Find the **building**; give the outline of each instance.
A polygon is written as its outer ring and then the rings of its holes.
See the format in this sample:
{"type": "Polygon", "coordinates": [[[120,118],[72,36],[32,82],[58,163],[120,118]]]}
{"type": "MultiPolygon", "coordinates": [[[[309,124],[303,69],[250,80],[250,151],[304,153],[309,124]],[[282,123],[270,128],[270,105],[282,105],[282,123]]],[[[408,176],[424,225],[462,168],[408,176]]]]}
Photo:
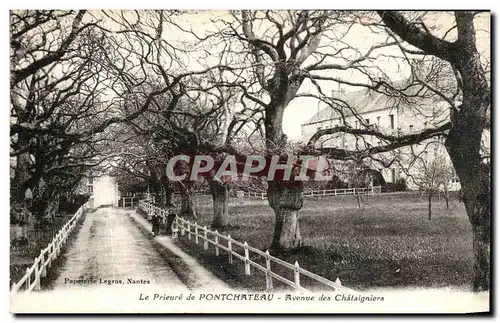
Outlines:
{"type": "MultiPolygon", "coordinates": [[[[307,143],[318,130],[344,125],[356,129],[372,129],[377,130],[384,134],[398,136],[420,132],[424,129],[437,127],[449,121],[450,115],[449,107],[446,103],[431,95],[423,97],[414,96],[403,100],[376,92],[363,89],[347,93],[338,91],[332,92],[332,102],[323,108],[315,115],[302,125],[302,142],[307,143]]],[[[409,189],[417,189],[422,186],[423,176],[423,170],[437,160],[442,161],[451,172],[447,186],[447,190],[457,190],[461,187],[455,174],[444,145],[443,139],[435,138],[414,145],[405,147],[389,152],[374,155],[375,158],[366,158],[361,162],[364,167],[380,173],[386,183],[394,183],[400,179],[404,179],[409,189]]],[[[354,135],[341,132],[321,137],[314,146],[338,148],[350,150],[361,150],[369,147],[386,145],[384,141],[374,136],[362,135],[354,135]]],[[[341,170],[341,163],[337,163],[338,176],[346,182],[352,182],[352,178],[345,172],[341,170]]],[[[484,138],[486,149],[489,150],[489,132],[484,138]]],[[[412,89],[410,93],[415,93],[416,89],[412,89]]]]}
{"type": "Polygon", "coordinates": [[[103,175],[101,176],[90,176],[83,179],[82,182],[80,191],[82,191],[90,195],[89,200],[90,206],[91,208],[107,205],[117,205],[120,195],[115,177],[107,175],[103,175]]]}

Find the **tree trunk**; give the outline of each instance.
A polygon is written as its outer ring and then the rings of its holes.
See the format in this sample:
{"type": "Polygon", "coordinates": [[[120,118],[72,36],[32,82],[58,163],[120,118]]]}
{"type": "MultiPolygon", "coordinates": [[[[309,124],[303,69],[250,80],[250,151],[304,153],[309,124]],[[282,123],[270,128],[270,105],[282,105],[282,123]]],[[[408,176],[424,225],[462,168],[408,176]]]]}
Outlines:
{"type": "Polygon", "coordinates": [[[160,181],[162,188],[164,192],[164,202],[166,207],[171,207],[175,206],[174,201],[174,189],[172,184],[166,176],[163,176],[160,181]]]}
{"type": "MultiPolygon", "coordinates": [[[[446,141],[446,146],[460,181],[462,187],[463,199],[473,232],[474,260],[475,276],[473,284],[474,291],[480,291],[489,290],[490,264],[490,258],[489,254],[490,246],[490,226],[491,209],[490,196],[491,192],[490,173],[490,167],[489,163],[484,163],[480,154],[481,137],[483,129],[483,122],[479,116],[470,116],[466,119],[460,120],[452,129],[449,134],[446,141]]],[[[478,108],[480,102],[478,99],[476,106],[478,108]]],[[[469,102],[465,101],[463,106],[469,102]]]]}
{"type": "MultiPolygon", "coordinates": [[[[25,192],[28,187],[27,182],[30,176],[30,156],[28,152],[19,155],[16,159],[16,165],[14,171],[14,178],[12,181],[12,186],[15,190],[13,196],[16,203],[19,203],[19,205],[23,205],[24,203],[25,192]]],[[[26,146],[29,142],[23,133],[18,133],[18,143],[21,147],[26,146]]]]}
{"type": "MultiPolygon", "coordinates": [[[[299,212],[303,205],[303,200],[302,193],[303,187],[301,182],[297,183],[284,181],[278,178],[275,178],[268,182],[267,194],[269,203],[275,214],[276,219],[271,249],[293,248],[301,246],[301,238],[298,218],[299,212]]],[[[287,137],[283,134],[282,127],[283,115],[286,105],[281,106],[269,106],[266,110],[265,128],[266,130],[266,148],[268,156],[276,155],[280,155],[284,153],[287,141],[287,137]]]]}
{"type": "Polygon", "coordinates": [[[221,228],[229,224],[228,213],[228,209],[229,191],[227,185],[218,181],[210,180],[210,188],[212,196],[213,202],[213,206],[214,214],[212,222],[212,228],[221,228]]]}
{"type": "Polygon", "coordinates": [[[162,185],[160,192],[160,206],[161,208],[165,208],[166,204],[166,193],[164,188],[162,185]]]}
{"type": "Polygon", "coordinates": [[[445,187],[444,196],[446,205],[446,209],[449,210],[449,193],[447,189],[445,187]]]}
{"type": "Polygon", "coordinates": [[[452,109],[450,116],[452,126],[447,136],[445,144],[462,187],[463,199],[474,234],[474,258],[475,277],[473,285],[475,291],[489,290],[490,262],[489,252],[490,244],[491,206],[490,197],[491,193],[490,172],[489,162],[484,164],[480,152],[482,135],[484,130],[490,122],[491,89],[481,62],[476,42],[476,30],[474,24],[474,12],[456,11],[455,16],[457,31],[457,40],[452,43],[440,43],[435,41],[432,36],[426,35],[415,28],[411,29],[408,22],[403,19],[398,13],[390,12],[381,12],[380,14],[385,24],[405,40],[429,54],[435,55],[447,61],[458,70],[461,77],[462,103],[457,109],[452,109]]]}
{"type": "Polygon", "coordinates": [[[165,192],[166,198],[166,205],[167,207],[171,207],[175,206],[174,201],[174,192],[172,188],[171,187],[167,187],[165,192]]]}
{"type": "Polygon", "coordinates": [[[476,291],[484,291],[489,290],[490,276],[490,226],[486,223],[472,223],[473,233],[473,240],[474,260],[475,258],[474,267],[475,276],[473,283],[473,289],[476,291]]]}
{"type": "Polygon", "coordinates": [[[432,194],[429,190],[428,195],[428,219],[431,220],[432,218],[432,194]]]}
{"type": "Polygon", "coordinates": [[[192,218],[196,219],[197,218],[193,203],[191,190],[183,185],[181,185],[181,206],[180,215],[188,218],[192,218]]]}
{"type": "Polygon", "coordinates": [[[275,250],[285,248],[293,248],[301,246],[302,242],[301,239],[299,221],[299,211],[302,207],[303,203],[302,193],[302,187],[286,187],[283,182],[269,182],[268,192],[268,200],[275,213],[276,219],[271,249],[275,250]]]}

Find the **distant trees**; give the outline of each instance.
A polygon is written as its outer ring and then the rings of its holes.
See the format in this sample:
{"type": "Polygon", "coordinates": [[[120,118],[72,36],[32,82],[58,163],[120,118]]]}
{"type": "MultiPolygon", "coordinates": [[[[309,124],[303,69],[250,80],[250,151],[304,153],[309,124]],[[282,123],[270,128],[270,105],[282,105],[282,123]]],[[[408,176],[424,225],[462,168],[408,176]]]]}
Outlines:
{"type": "Polygon", "coordinates": [[[454,174],[453,168],[449,161],[445,157],[444,155],[437,155],[431,160],[426,160],[419,158],[412,167],[415,169],[415,174],[412,179],[419,189],[427,193],[428,201],[428,219],[431,220],[432,216],[432,197],[443,191],[447,206],[448,208],[448,189],[454,174]]]}

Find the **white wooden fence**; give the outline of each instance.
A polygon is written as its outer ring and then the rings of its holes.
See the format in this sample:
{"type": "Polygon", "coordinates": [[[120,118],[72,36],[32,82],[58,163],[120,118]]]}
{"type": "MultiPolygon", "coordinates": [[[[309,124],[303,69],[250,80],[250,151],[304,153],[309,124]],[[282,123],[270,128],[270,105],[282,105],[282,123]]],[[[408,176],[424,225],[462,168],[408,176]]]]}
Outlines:
{"type": "Polygon", "coordinates": [[[36,290],[40,290],[41,286],[41,278],[46,277],[47,273],[47,269],[51,267],[52,262],[55,261],[60,253],[62,245],[66,242],[69,235],[72,231],[88,206],[88,202],[79,208],[77,212],[72,217],[59,231],[46,248],[41,250],[40,254],[34,261],[33,265],[26,269],[26,273],[17,283],[13,283],[11,290],[12,294],[16,293],[24,287],[24,291],[29,292],[36,290]]]}
{"type": "MultiPolygon", "coordinates": [[[[302,195],[305,197],[334,196],[350,195],[363,194],[377,194],[381,193],[381,186],[373,186],[366,188],[357,188],[335,189],[315,190],[303,191],[302,195]]],[[[267,192],[249,191],[244,191],[243,197],[259,198],[263,200],[267,197],[267,192]]]]}
{"type": "Polygon", "coordinates": [[[146,212],[148,217],[148,220],[151,220],[152,216],[154,213],[158,214],[164,219],[165,219],[167,215],[167,211],[166,210],[154,205],[151,201],[152,200],[140,200],[139,203],[139,208],[140,208],[146,212]]]}
{"type": "MultiPolygon", "coordinates": [[[[134,200],[138,198],[136,197],[120,197],[120,199],[122,202],[122,207],[127,208],[133,208],[134,206],[134,200]]],[[[120,203],[118,202],[118,200],[116,204],[120,203]]]]}
{"type": "MultiPolygon", "coordinates": [[[[241,260],[244,264],[245,275],[251,275],[251,266],[264,273],[266,282],[266,290],[273,290],[273,280],[277,280],[291,287],[299,292],[308,290],[300,284],[301,275],[308,277],[321,284],[329,287],[338,292],[343,292],[353,294],[359,294],[359,293],[341,285],[340,279],[337,278],[335,282],[329,280],[300,267],[298,261],[292,264],[270,255],[269,251],[264,252],[248,245],[247,242],[242,243],[234,239],[228,234],[227,236],[220,234],[217,230],[213,231],[208,229],[207,226],[201,226],[194,222],[194,223],[177,216],[172,226],[172,235],[175,240],[179,235],[183,236],[187,235],[188,240],[194,239],[195,245],[202,243],[205,250],[209,249],[209,245],[212,245],[216,256],[219,256],[222,250],[226,252],[229,263],[233,263],[235,258],[241,260]],[[293,281],[281,276],[273,271],[276,265],[284,267],[293,272],[293,281]],[[265,260],[265,264],[260,264],[251,259],[251,254],[257,254],[265,260]],[[237,249],[241,250],[239,253],[237,249]]],[[[147,201],[140,201],[139,206],[151,216],[149,211],[153,210],[158,212],[158,208],[152,205],[147,201]]]]}

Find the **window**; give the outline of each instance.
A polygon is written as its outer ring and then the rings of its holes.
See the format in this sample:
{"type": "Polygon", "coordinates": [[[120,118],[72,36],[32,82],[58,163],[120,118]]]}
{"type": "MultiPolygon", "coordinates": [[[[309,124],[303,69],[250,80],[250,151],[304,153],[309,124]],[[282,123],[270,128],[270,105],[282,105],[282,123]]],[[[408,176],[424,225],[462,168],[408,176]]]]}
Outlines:
{"type": "Polygon", "coordinates": [[[356,119],[355,124],[355,128],[358,128],[358,122],[356,119]]]}
{"type": "Polygon", "coordinates": [[[370,125],[370,120],[369,119],[365,119],[365,123],[368,125],[370,125]]]}
{"type": "Polygon", "coordinates": [[[395,129],[394,119],[394,115],[390,114],[392,115],[389,115],[390,121],[390,125],[391,129],[395,129]]]}
{"type": "Polygon", "coordinates": [[[412,132],[413,132],[413,125],[409,125],[409,131],[412,132]]]}
{"type": "Polygon", "coordinates": [[[89,185],[88,186],[88,193],[92,194],[93,192],[93,185],[91,184],[89,185]]]}
{"type": "Polygon", "coordinates": [[[377,119],[377,126],[380,126],[380,116],[378,116],[377,119]]]}

